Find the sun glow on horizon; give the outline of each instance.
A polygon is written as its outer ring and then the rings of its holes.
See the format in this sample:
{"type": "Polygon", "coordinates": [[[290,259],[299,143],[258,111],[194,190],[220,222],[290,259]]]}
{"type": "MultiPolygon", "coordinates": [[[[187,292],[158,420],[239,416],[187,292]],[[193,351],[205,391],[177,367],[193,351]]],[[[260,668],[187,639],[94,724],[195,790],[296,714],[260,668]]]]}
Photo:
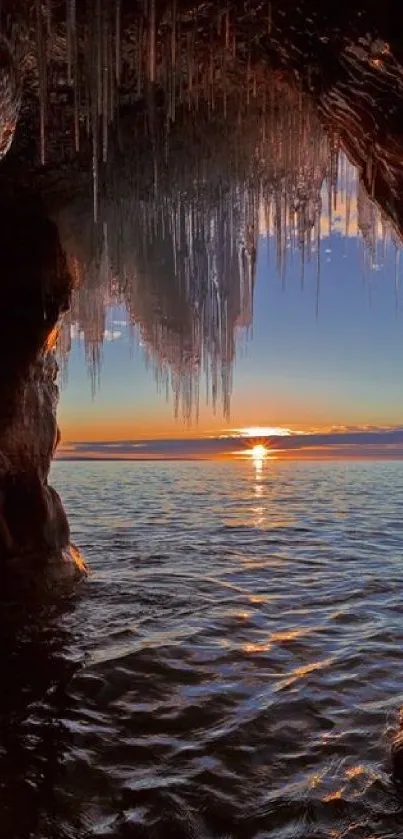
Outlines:
{"type": "Polygon", "coordinates": [[[263,445],[259,444],[260,445],[256,445],[250,450],[250,454],[254,461],[261,461],[267,456],[268,452],[267,448],[263,445]]]}
{"type": "Polygon", "coordinates": [[[235,433],[243,437],[253,437],[257,438],[261,437],[282,436],[289,436],[293,433],[291,429],[284,427],[257,426],[253,427],[249,427],[237,429],[236,428],[235,433]]]}

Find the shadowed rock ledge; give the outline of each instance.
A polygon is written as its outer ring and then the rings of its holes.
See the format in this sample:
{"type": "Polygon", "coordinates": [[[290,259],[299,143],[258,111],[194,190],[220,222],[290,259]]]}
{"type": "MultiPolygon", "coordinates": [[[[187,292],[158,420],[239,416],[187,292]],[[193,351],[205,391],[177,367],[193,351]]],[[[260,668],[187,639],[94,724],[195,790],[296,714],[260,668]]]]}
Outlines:
{"type": "Polygon", "coordinates": [[[47,218],[40,201],[27,200],[0,205],[0,250],[2,262],[2,299],[0,331],[0,597],[52,587],[58,582],[79,576],[85,567],[76,548],[71,545],[69,526],[59,496],[48,483],[49,470],[59,436],[56,418],[58,391],[56,383],[57,365],[53,349],[59,319],[69,306],[71,283],[56,226],[47,218]]]}

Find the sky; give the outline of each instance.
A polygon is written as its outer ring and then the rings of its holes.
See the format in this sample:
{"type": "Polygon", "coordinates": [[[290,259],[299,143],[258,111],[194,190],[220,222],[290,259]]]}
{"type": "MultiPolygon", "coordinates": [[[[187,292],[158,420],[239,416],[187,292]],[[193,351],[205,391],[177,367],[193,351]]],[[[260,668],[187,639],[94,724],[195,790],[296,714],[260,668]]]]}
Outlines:
{"type": "MultiPolygon", "coordinates": [[[[319,298],[315,265],[306,267],[302,288],[298,255],[289,263],[284,283],[276,271],[273,243],[267,235],[259,238],[252,331],[240,335],[234,371],[230,421],[225,420],[219,405],[215,413],[201,395],[198,423],[188,426],[174,417],[172,401],[157,389],[153,371],[146,363],[144,349],[134,343],[123,310],[111,310],[103,350],[100,385],[93,397],[81,339],[74,334],[66,385],[62,388],[59,415],[62,438],[60,457],[110,456],[111,449],[100,444],[114,443],[113,457],[169,456],[173,437],[183,441],[182,451],[176,444],[176,456],[227,456],[229,443],[211,443],[212,439],[234,434],[237,430],[256,426],[291,430],[295,445],[286,444],[299,457],[309,449],[312,456],[323,456],[335,444],[337,456],[361,455],[364,451],[380,457],[379,446],[384,454],[400,456],[403,440],[399,427],[403,424],[403,300],[395,280],[395,247],[388,246],[384,258],[377,254],[373,270],[364,264],[362,243],[353,227],[353,235],[345,236],[337,230],[330,236],[321,234],[319,298]],[[363,434],[382,432],[371,444],[362,439],[363,434]],[[200,443],[188,442],[200,437],[208,440],[201,455],[200,443]],[[142,441],[142,452],[136,447],[127,448],[127,441],[142,441]],[[352,431],[356,435],[353,441],[339,436],[352,431]],[[331,432],[336,439],[323,441],[322,434],[331,432]],[[144,441],[165,441],[155,453],[155,444],[144,441]],[[303,431],[304,445],[297,442],[303,431]]],[[[284,438],[280,447],[284,452],[284,438]]]]}

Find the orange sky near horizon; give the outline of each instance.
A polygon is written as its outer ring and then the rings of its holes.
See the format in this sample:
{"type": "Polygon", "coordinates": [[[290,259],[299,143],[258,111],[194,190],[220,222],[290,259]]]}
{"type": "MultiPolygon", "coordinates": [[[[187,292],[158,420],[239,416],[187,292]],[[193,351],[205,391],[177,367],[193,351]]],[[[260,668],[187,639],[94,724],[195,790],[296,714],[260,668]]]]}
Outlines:
{"type": "MultiPolygon", "coordinates": [[[[250,427],[246,425],[231,423],[226,424],[222,416],[217,416],[214,422],[210,420],[206,423],[198,423],[186,424],[173,418],[171,423],[160,424],[158,417],[150,417],[147,422],[136,419],[129,421],[125,418],[119,419],[114,418],[110,423],[101,417],[64,421],[61,428],[62,444],[78,442],[94,443],[103,442],[122,442],[128,440],[177,439],[193,439],[207,437],[231,436],[237,429],[250,427]]],[[[289,424],[285,422],[278,422],[275,427],[288,429],[295,433],[324,432],[333,427],[332,422],[314,423],[309,424],[305,422],[289,424]]]]}
{"type": "Polygon", "coordinates": [[[92,404],[89,400],[81,406],[69,406],[58,414],[62,443],[77,442],[119,442],[127,440],[196,438],[210,436],[230,435],[235,429],[255,427],[285,428],[295,433],[317,433],[340,427],[353,426],[363,428],[368,424],[383,427],[392,427],[399,424],[399,417],[384,413],[381,405],[379,412],[374,412],[370,418],[362,415],[361,406],[349,406],[349,410],[343,410],[344,406],[335,405],[330,398],[320,404],[312,399],[301,400],[278,393],[263,399],[251,390],[243,396],[235,392],[232,402],[230,420],[226,421],[220,406],[214,413],[211,407],[201,403],[197,421],[185,422],[181,417],[175,418],[172,404],[157,396],[152,405],[135,405],[135,398],[131,406],[115,404],[113,411],[103,405],[98,408],[96,397],[92,404]]]}
{"type": "Polygon", "coordinates": [[[63,416],[60,426],[62,444],[81,442],[88,443],[111,442],[116,443],[130,440],[191,439],[210,437],[231,436],[241,429],[264,427],[289,430],[292,434],[312,434],[346,430],[350,427],[364,430],[372,425],[384,428],[395,428],[399,423],[386,422],[383,417],[375,418],[373,423],[366,423],[353,415],[348,417],[348,421],[343,421],[342,417],[313,416],[310,423],[304,414],[300,420],[294,415],[293,422],[288,422],[279,415],[271,413],[271,422],[240,421],[238,413],[227,423],[219,410],[215,417],[210,414],[204,417],[202,413],[198,422],[186,423],[168,413],[161,416],[153,414],[128,417],[126,413],[120,416],[109,416],[99,413],[74,417],[63,416]]]}

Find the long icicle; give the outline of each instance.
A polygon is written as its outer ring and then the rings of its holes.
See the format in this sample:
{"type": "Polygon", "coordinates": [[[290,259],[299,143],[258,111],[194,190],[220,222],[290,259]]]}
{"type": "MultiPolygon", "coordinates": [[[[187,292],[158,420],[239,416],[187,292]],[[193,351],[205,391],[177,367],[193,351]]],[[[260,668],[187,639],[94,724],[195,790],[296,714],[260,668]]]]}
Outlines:
{"type": "Polygon", "coordinates": [[[148,19],[148,47],[149,55],[148,78],[149,83],[152,85],[156,82],[156,5],[155,0],[149,0],[148,19]]]}
{"type": "Polygon", "coordinates": [[[108,104],[109,100],[108,69],[108,20],[107,11],[104,7],[103,13],[102,30],[102,159],[105,164],[107,162],[108,148],[108,123],[109,119],[108,104]]]}
{"type": "Polygon", "coordinates": [[[84,31],[83,41],[85,53],[89,58],[89,69],[87,69],[84,76],[85,84],[85,123],[87,135],[89,138],[91,131],[92,85],[92,62],[93,58],[92,54],[93,48],[93,36],[86,24],[84,31]]]}
{"type": "Polygon", "coordinates": [[[115,17],[115,73],[116,85],[119,86],[121,77],[121,0],[116,0],[115,17]]]}
{"type": "Polygon", "coordinates": [[[171,0],[171,110],[171,120],[175,122],[176,100],[176,39],[177,35],[176,18],[176,0],[171,0]]]}
{"type": "Polygon", "coordinates": [[[72,49],[73,88],[74,102],[74,128],[75,150],[78,153],[80,149],[80,138],[79,115],[80,100],[79,81],[78,58],[77,22],[76,19],[76,0],[70,0],[71,10],[71,27],[72,49]]]}
{"type": "Polygon", "coordinates": [[[46,22],[47,30],[48,37],[51,38],[52,36],[52,29],[53,25],[52,14],[52,0],[46,0],[45,7],[46,22]]]}
{"type": "Polygon", "coordinates": [[[141,16],[139,25],[138,29],[137,46],[136,56],[137,64],[136,68],[137,82],[137,97],[140,98],[142,90],[143,82],[143,51],[144,31],[144,27],[143,16],[141,16]]]}
{"type": "Polygon", "coordinates": [[[93,206],[94,222],[98,223],[99,205],[99,124],[100,106],[102,106],[102,63],[100,68],[101,38],[100,0],[95,0],[96,22],[95,33],[93,29],[91,34],[92,50],[92,60],[91,64],[92,80],[90,84],[91,108],[92,153],[93,183],[93,206]]]}
{"type": "Polygon", "coordinates": [[[116,67],[114,59],[113,46],[112,30],[110,27],[110,34],[108,38],[107,47],[108,73],[109,84],[108,91],[109,98],[108,103],[108,119],[111,124],[114,122],[116,109],[115,103],[117,82],[115,73],[116,67]]]}
{"type": "Polygon", "coordinates": [[[101,0],[96,0],[95,38],[96,52],[96,79],[97,101],[97,113],[99,117],[102,112],[102,106],[103,102],[102,95],[102,80],[103,76],[102,59],[102,32],[101,9],[101,0]]]}
{"type": "Polygon", "coordinates": [[[67,58],[67,77],[69,86],[72,82],[72,55],[73,51],[72,42],[72,5],[74,2],[74,0],[67,0],[66,5],[66,36],[67,58]]]}
{"type": "Polygon", "coordinates": [[[38,65],[39,87],[40,113],[40,146],[41,164],[45,166],[46,158],[46,126],[47,104],[47,70],[46,55],[45,38],[43,28],[43,24],[41,0],[36,0],[37,58],[38,65]]]}

